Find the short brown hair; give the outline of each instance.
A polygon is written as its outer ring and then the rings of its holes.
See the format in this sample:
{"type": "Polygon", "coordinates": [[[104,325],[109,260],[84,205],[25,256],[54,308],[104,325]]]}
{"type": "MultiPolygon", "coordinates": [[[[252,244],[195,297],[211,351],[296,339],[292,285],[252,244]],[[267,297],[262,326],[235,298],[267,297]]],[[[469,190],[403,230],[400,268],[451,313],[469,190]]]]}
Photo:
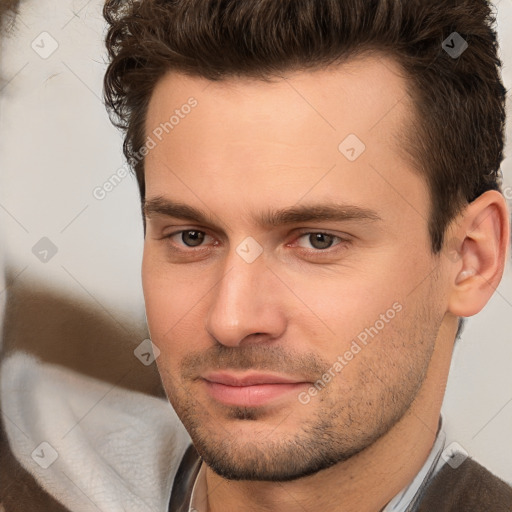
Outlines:
{"type": "Polygon", "coordinates": [[[501,81],[497,37],[493,26],[496,21],[491,2],[484,0],[107,0],[103,12],[109,27],[106,43],[110,61],[104,80],[104,96],[113,124],[125,131],[124,154],[136,173],[142,202],[145,198],[144,159],[134,158],[145,143],[145,119],[150,98],[157,82],[167,71],[174,70],[213,80],[239,76],[267,79],[285,71],[318,69],[366,52],[380,52],[394,58],[404,71],[415,110],[412,129],[404,142],[413,163],[424,175],[430,190],[431,213],[429,223],[432,250],[435,254],[441,250],[447,225],[465,206],[485,191],[502,189],[500,166],[503,159],[506,90],[501,81]],[[442,46],[455,31],[468,43],[468,48],[459,56],[450,55],[442,46]]]}

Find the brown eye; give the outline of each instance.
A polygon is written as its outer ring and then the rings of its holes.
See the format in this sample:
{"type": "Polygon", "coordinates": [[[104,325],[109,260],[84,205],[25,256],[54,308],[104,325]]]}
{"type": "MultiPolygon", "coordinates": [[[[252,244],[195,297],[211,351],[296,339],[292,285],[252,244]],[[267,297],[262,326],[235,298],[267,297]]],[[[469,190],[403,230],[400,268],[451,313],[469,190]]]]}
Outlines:
{"type": "Polygon", "coordinates": [[[309,240],[312,246],[316,249],[327,249],[332,245],[334,237],[330,235],[323,233],[315,233],[309,235],[309,240]]]}
{"type": "Polygon", "coordinates": [[[181,239],[183,243],[187,246],[192,247],[196,247],[200,245],[204,240],[205,236],[205,232],[191,230],[181,232],[181,239]]]}
{"type": "Polygon", "coordinates": [[[319,232],[314,233],[305,233],[298,238],[307,240],[309,247],[299,243],[301,247],[309,249],[311,247],[314,249],[319,251],[331,248],[333,246],[336,239],[341,240],[339,237],[325,233],[319,232]]]}

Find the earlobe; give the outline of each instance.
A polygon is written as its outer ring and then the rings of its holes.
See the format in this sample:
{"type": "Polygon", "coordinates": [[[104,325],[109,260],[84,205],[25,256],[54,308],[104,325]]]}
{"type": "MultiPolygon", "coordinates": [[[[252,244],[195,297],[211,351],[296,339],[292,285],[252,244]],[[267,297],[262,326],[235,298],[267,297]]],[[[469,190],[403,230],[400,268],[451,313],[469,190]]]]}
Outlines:
{"type": "Polygon", "coordinates": [[[509,214],[506,202],[502,195],[496,191],[487,191],[471,203],[461,215],[456,230],[456,237],[460,242],[457,250],[459,258],[451,260],[453,280],[449,298],[449,311],[458,317],[467,317],[472,316],[480,311],[490,299],[502,278],[506,260],[509,241],[509,214]]]}

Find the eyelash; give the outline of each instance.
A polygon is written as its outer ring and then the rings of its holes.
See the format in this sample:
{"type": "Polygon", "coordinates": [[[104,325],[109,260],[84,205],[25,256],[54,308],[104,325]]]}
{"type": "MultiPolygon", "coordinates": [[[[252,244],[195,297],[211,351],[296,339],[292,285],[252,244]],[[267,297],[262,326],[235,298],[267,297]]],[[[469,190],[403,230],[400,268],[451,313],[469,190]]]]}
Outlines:
{"type": "MultiPolygon", "coordinates": [[[[300,249],[309,254],[320,255],[329,254],[336,250],[336,247],[343,246],[351,242],[350,240],[328,232],[320,231],[307,231],[298,234],[297,240],[298,240],[305,236],[319,234],[326,235],[333,238],[333,244],[336,238],[339,242],[325,249],[306,249],[302,247],[300,249]]],[[[195,247],[190,247],[183,245],[180,247],[186,247],[186,249],[178,248],[174,244],[173,250],[185,253],[205,251],[205,247],[202,245],[195,247]]],[[[195,232],[203,234],[206,236],[211,236],[204,231],[193,229],[187,229],[185,230],[176,231],[165,236],[162,238],[171,240],[174,236],[189,232],[195,232]]]]}

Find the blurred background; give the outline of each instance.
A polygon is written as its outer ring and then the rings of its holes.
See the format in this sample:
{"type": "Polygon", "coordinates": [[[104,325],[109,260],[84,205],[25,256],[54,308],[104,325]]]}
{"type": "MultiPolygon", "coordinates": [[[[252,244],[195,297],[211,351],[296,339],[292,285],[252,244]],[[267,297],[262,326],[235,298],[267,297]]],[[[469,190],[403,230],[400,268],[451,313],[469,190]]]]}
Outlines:
{"type": "MultiPolygon", "coordinates": [[[[0,68],[0,265],[0,289],[1,353],[4,358],[17,351],[29,352],[43,361],[65,367],[107,383],[112,389],[121,387],[160,397],[164,396],[154,364],[145,366],[134,356],[134,349],[149,336],[146,329],[140,270],[144,240],[136,179],[130,174],[103,197],[93,193],[124,165],[121,135],[110,123],[102,102],[102,79],[107,64],[103,41],[105,33],[101,0],[22,0],[18,16],[10,33],[2,36],[0,68]]],[[[504,279],[484,311],[469,319],[455,351],[442,412],[448,444],[455,441],[475,459],[512,484],[512,270],[509,260],[504,279]]],[[[496,2],[505,87],[512,87],[512,0],[496,2]]],[[[509,143],[504,164],[505,194],[512,207],[512,163],[509,143]]],[[[1,422],[10,422],[4,409],[1,422]]]]}

